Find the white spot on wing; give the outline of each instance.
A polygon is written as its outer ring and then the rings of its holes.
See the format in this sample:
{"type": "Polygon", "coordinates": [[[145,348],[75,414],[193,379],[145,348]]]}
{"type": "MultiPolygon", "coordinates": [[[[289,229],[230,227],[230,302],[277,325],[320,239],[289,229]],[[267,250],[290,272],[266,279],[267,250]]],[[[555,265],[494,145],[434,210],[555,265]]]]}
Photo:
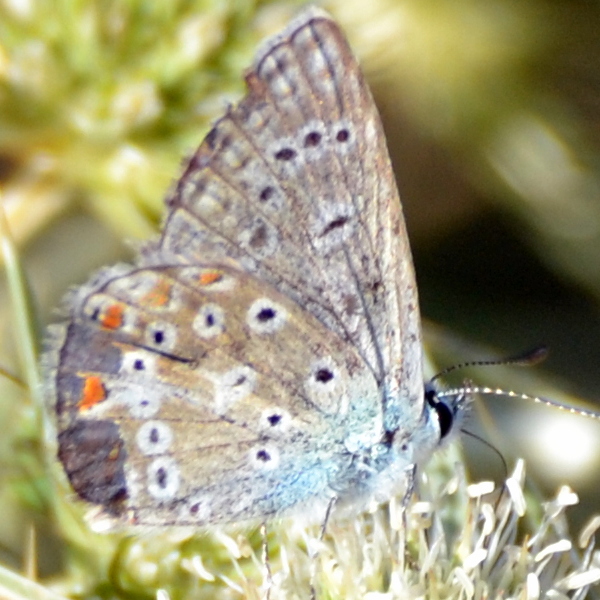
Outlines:
{"type": "Polygon", "coordinates": [[[165,311],[173,310],[179,307],[180,301],[177,288],[170,279],[159,272],[155,272],[145,269],[131,272],[131,273],[121,278],[116,279],[110,283],[110,291],[114,291],[118,296],[135,305],[149,306],[152,310],[165,311]]]}
{"type": "Polygon", "coordinates": [[[258,470],[272,470],[278,467],[280,462],[280,452],[271,444],[253,448],[250,452],[250,460],[253,467],[258,470]]]}
{"type": "Polygon", "coordinates": [[[163,454],[170,448],[173,438],[173,433],[170,427],[163,422],[154,420],[155,421],[148,421],[141,425],[136,435],[136,441],[138,446],[143,454],[148,455],[163,454]]]}
{"type": "Polygon", "coordinates": [[[264,409],[261,415],[260,420],[261,429],[272,434],[277,433],[284,433],[289,430],[291,423],[291,416],[286,410],[278,406],[271,406],[265,409],[264,409]]]}
{"type": "Polygon", "coordinates": [[[310,373],[305,383],[305,388],[310,399],[323,408],[328,411],[340,413],[346,413],[348,405],[348,400],[342,374],[332,358],[328,356],[315,361],[311,366],[310,373]]]}
{"type": "Polygon", "coordinates": [[[225,315],[223,309],[218,305],[214,303],[209,303],[204,305],[199,309],[198,313],[193,322],[192,326],[195,332],[201,337],[207,339],[217,336],[224,332],[225,328],[225,315]]]}
{"type": "Polygon", "coordinates": [[[109,399],[117,404],[121,404],[128,408],[129,413],[133,418],[140,419],[145,419],[152,418],[160,409],[163,392],[159,389],[154,389],[150,386],[146,386],[131,384],[114,387],[110,390],[109,399]]]}
{"type": "Polygon", "coordinates": [[[170,351],[175,347],[177,340],[177,333],[176,328],[173,324],[165,322],[152,322],[147,325],[145,336],[145,341],[148,347],[155,348],[162,351],[170,351]]]}
{"type": "Polygon", "coordinates": [[[316,249],[325,254],[339,249],[343,243],[351,236],[355,228],[355,213],[354,206],[350,204],[340,202],[322,201],[319,206],[319,214],[313,217],[310,226],[311,238],[316,249]]]}
{"type": "Polygon", "coordinates": [[[129,377],[134,377],[139,380],[140,379],[153,378],[156,374],[156,354],[141,350],[136,350],[132,351],[123,352],[121,364],[119,371],[120,374],[125,374],[129,377]]]}
{"type": "Polygon", "coordinates": [[[252,394],[256,386],[257,378],[256,372],[250,367],[246,365],[242,365],[216,377],[212,376],[215,388],[215,395],[214,397],[216,413],[222,415],[234,404],[241,401],[251,394],[252,394]]]}
{"type": "Polygon", "coordinates": [[[248,251],[251,255],[260,258],[267,258],[273,255],[279,246],[278,234],[275,228],[260,218],[257,218],[251,223],[244,227],[238,237],[238,241],[241,247],[248,251]]]}
{"type": "Polygon", "coordinates": [[[151,462],[147,469],[148,491],[151,496],[160,501],[172,499],[176,494],[179,489],[180,483],[180,476],[179,469],[175,460],[172,457],[162,456],[151,462]]]}
{"type": "Polygon", "coordinates": [[[271,334],[281,329],[287,320],[288,314],[284,307],[274,302],[267,298],[260,298],[253,303],[250,307],[247,314],[247,322],[252,331],[259,334],[271,334]]]}
{"type": "Polygon", "coordinates": [[[197,493],[189,498],[182,507],[180,514],[181,521],[203,523],[209,520],[211,513],[211,499],[207,494],[201,493],[197,493]]]}

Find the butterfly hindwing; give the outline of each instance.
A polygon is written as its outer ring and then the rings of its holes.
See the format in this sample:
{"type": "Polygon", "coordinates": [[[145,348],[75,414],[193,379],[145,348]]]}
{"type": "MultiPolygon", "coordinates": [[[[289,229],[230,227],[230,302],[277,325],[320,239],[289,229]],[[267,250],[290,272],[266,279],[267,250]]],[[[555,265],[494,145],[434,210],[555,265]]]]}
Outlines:
{"type": "Polygon", "coordinates": [[[109,269],[89,288],[78,291],[78,308],[67,331],[56,374],[56,409],[59,425],[59,454],[70,467],[71,483],[82,496],[94,501],[100,470],[107,494],[99,496],[115,515],[141,525],[169,517],[173,523],[183,522],[187,499],[200,495],[214,500],[190,522],[243,520],[284,510],[278,495],[305,470],[312,473],[311,482],[290,495],[290,504],[331,493],[326,474],[336,460],[349,461],[346,450],[349,436],[366,436],[380,427],[382,416],[377,402],[361,410],[361,399],[378,393],[376,382],[352,346],[334,335],[324,335],[322,324],[277,291],[239,271],[226,267],[161,266],[133,268],[113,276],[109,269]],[[109,472],[99,462],[98,447],[116,454],[109,472]],[[232,490],[251,484],[254,493],[231,499],[232,490]],[[80,442],[84,436],[97,440],[85,453],[80,442]]]}

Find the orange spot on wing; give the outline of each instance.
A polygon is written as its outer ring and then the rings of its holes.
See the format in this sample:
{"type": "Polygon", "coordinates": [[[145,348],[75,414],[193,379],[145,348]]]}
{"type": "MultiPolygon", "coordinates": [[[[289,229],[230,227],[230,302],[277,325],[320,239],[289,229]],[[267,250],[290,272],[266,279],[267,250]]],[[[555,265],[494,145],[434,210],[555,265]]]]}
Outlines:
{"type": "Polygon", "coordinates": [[[218,281],[222,279],[222,272],[218,271],[204,271],[200,276],[199,280],[201,285],[209,285],[218,281]]]}
{"type": "Polygon", "coordinates": [[[153,307],[163,307],[168,304],[171,298],[172,284],[165,280],[159,280],[157,284],[146,294],[141,299],[141,303],[153,307]]]}
{"type": "Polygon", "coordinates": [[[78,406],[80,410],[88,410],[100,402],[104,401],[107,396],[104,386],[100,377],[96,376],[88,376],[85,380],[82,396],[79,402],[78,406]]]}
{"type": "Polygon", "coordinates": [[[121,304],[113,304],[108,306],[105,312],[103,313],[100,321],[102,326],[108,329],[117,329],[123,325],[124,306],[121,304]]]}

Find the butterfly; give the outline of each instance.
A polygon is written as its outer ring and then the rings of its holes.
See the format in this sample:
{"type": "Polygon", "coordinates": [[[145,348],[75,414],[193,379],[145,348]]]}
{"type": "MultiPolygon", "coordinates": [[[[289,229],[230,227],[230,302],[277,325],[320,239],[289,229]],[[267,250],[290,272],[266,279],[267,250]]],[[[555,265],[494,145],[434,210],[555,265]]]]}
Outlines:
{"type": "Polygon", "coordinates": [[[246,77],[246,96],[215,123],[166,199],[166,215],[159,238],[141,248],[136,264],[107,267],[66,297],[66,321],[51,328],[45,360],[45,389],[56,425],[57,454],[75,494],[118,523],[134,525],[203,525],[266,519],[302,510],[321,519],[331,505],[354,510],[409,488],[415,471],[451,432],[464,407],[460,398],[439,399],[432,387],[424,385],[421,331],[416,283],[405,224],[379,114],[359,66],[339,26],[323,11],[310,7],[261,46],[246,77]]]}

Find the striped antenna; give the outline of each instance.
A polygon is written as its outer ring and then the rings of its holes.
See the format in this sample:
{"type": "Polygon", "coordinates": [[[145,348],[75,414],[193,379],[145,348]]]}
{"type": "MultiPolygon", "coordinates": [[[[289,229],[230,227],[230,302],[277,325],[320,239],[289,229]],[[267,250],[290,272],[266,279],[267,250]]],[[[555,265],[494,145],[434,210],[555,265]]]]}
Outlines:
{"type": "MultiPolygon", "coordinates": [[[[505,390],[501,388],[492,388],[485,386],[474,386],[469,384],[459,388],[455,388],[436,392],[437,398],[454,397],[467,394],[477,394],[510,397],[530,401],[552,407],[562,411],[600,421],[600,412],[587,409],[578,408],[553,400],[538,396],[515,392],[511,390],[505,390]]],[[[497,366],[501,365],[524,366],[531,366],[542,362],[548,355],[548,349],[544,346],[539,346],[529,351],[512,357],[495,360],[482,360],[465,362],[454,365],[442,370],[432,378],[431,382],[451,372],[461,369],[476,366],[497,366]]]]}
{"type": "Polygon", "coordinates": [[[436,380],[454,371],[475,366],[498,366],[502,365],[521,366],[527,367],[535,365],[545,360],[548,355],[548,350],[546,346],[539,346],[529,351],[512,357],[500,359],[470,361],[456,364],[446,368],[434,375],[430,381],[432,383],[436,380]]]}
{"type": "Polygon", "coordinates": [[[463,387],[440,391],[436,394],[438,399],[449,397],[453,397],[466,394],[476,394],[500,396],[515,398],[542,404],[573,414],[597,420],[600,420],[600,412],[587,409],[578,408],[542,397],[506,390],[499,388],[492,388],[484,386],[474,386],[468,385],[463,387]]]}

